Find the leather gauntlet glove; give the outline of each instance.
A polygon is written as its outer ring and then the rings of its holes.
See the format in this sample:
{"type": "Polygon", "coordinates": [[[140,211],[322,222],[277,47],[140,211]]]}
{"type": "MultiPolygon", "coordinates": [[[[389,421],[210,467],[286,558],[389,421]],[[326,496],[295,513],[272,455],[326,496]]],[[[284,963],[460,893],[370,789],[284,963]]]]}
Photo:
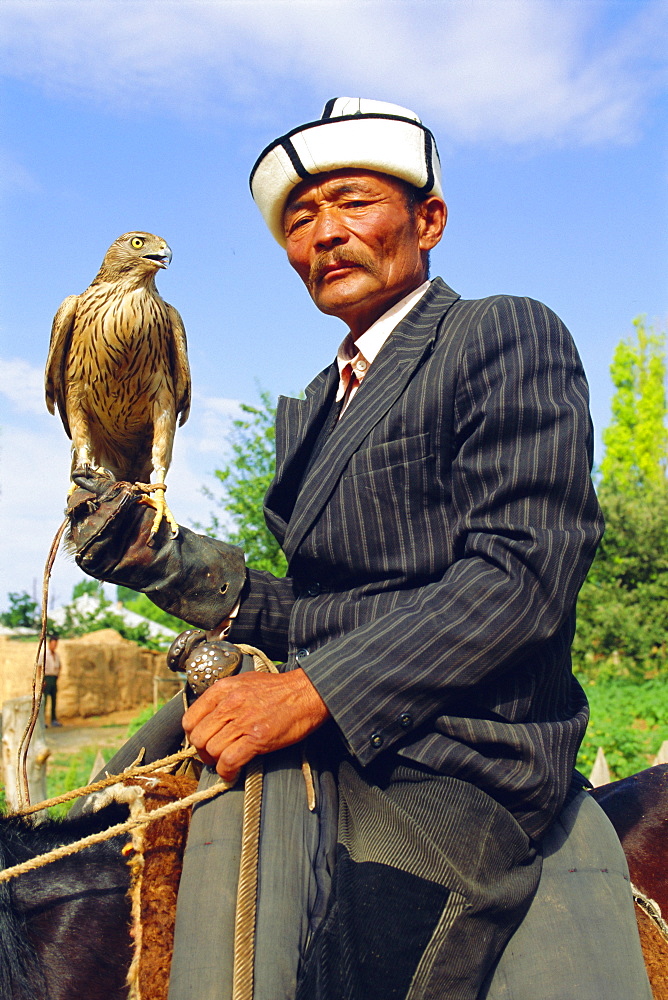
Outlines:
{"type": "Polygon", "coordinates": [[[155,511],[144,503],[147,494],[133,484],[114,481],[99,475],[84,477],[77,475],[75,480],[79,487],[69,498],[67,508],[70,525],[66,544],[73,553],[77,565],[86,573],[100,580],[145,593],[158,607],[202,629],[214,629],[234,608],[245,580],[244,554],[240,548],[181,527],[176,538],[172,538],[169,526],[163,520],[155,537],[149,542],[155,511]]]}

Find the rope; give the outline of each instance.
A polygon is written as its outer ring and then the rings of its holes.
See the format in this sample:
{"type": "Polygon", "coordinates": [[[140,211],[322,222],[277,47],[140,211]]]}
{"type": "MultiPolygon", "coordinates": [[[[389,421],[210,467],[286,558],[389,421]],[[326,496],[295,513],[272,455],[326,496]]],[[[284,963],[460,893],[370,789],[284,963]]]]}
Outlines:
{"type": "Polygon", "coordinates": [[[17,786],[20,808],[30,804],[30,794],[27,770],[29,747],[39,715],[45,674],[48,594],[49,580],[59,545],[69,519],[66,517],[59,527],[54,538],[46,561],[43,578],[40,638],[33,673],[31,717],[20,741],[17,759],[17,786]]]}
{"type": "MultiPolygon", "coordinates": [[[[264,766],[261,758],[255,758],[246,765],[246,773],[242,825],[242,841],[235,918],[233,952],[232,1000],[252,1000],[254,989],[255,933],[256,929],[260,831],[264,766]]],[[[278,670],[263,652],[252,646],[237,644],[240,650],[253,658],[255,671],[276,674],[278,670]]]]}
{"type": "MultiPolygon", "coordinates": [[[[41,802],[10,814],[14,816],[26,816],[97,791],[118,783],[128,777],[138,776],[152,771],[166,768],[185,759],[194,757],[198,754],[195,747],[191,747],[145,765],[139,766],[135,763],[118,775],[110,775],[91,784],[63,793],[56,797],[41,802]]],[[[143,749],[138,759],[143,756],[143,749]]]]}
{"type": "Polygon", "coordinates": [[[143,810],[133,818],[75,842],[58,847],[47,853],[6,869],[0,872],[0,883],[25,873],[39,868],[136,828],[207,799],[229,790],[234,783],[221,781],[209,788],[197,791],[190,795],[167,804],[150,812],[143,810]]]}
{"type": "MultiPolygon", "coordinates": [[[[253,1000],[254,985],[255,933],[256,932],[260,834],[264,766],[261,758],[255,758],[246,765],[246,772],[242,826],[242,841],[235,918],[233,954],[232,1000],[253,1000]]],[[[236,644],[242,653],[252,656],[256,672],[277,673],[277,668],[260,649],[243,644],[236,644]]],[[[305,782],[309,809],[315,809],[315,788],[311,770],[302,748],[302,771],[305,782]]]]}
{"type": "Polygon", "coordinates": [[[242,830],[242,842],[234,930],[232,1000],[252,1000],[254,983],[255,932],[256,928],[261,808],[264,771],[263,763],[258,757],[246,766],[246,773],[242,830]]]}
{"type": "Polygon", "coordinates": [[[266,654],[257,648],[246,644],[237,643],[236,645],[239,650],[253,658],[256,671],[268,673],[278,673],[278,670],[274,663],[266,655],[266,654]]]}

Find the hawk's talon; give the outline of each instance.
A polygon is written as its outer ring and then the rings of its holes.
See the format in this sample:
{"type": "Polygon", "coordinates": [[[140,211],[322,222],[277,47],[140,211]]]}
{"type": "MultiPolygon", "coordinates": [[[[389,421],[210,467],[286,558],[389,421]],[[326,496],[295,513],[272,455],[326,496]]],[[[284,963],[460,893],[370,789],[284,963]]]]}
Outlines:
{"type": "Polygon", "coordinates": [[[166,487],[164,483],[147,484],[137,483],[137,486],[144,491],[144,495],[139,498],[139,502],[156,510],[156,514],[154,520],[149,536],[148,543],[150,544],[157,533],[163,518],[167,521],[171,529],[171,538],[177,538],[179,531],[179,527],[164,498],[166,487]],[[161,495],[153,498],[147,494],[157,491],[161,495]]]}

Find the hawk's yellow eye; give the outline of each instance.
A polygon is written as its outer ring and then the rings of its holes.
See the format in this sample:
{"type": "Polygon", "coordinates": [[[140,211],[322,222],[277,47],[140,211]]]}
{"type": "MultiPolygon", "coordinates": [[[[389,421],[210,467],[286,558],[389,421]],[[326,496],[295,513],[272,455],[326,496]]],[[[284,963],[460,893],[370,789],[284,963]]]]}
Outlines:
{"type": "Polygon", "coordinates": [[[131,241],[131,246],[136,249],[142,248],[144,244],[144,240],[138,237],[134,237],[131,241]]]}

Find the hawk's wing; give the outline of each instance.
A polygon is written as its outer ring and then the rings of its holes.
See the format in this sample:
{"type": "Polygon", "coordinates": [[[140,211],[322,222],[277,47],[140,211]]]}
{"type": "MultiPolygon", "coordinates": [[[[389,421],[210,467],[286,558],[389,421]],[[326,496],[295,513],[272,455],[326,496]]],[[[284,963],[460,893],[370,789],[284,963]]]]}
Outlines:
{"type": "Polygon", "coordinates": [[[167,303],[171,330],[172,361],[175,392],[176,413],[180,415],[179,425],[183,425],[188,418],[191,402],[191,381],[187,353],[187,344],[185,328],[180,315],[174,307],[167,303]]]}
{"type": "Polygon", "coordinates": [[[57,405],[66,433],[71,437],[67,416],[64,380],[64,367],[79,300],[79,295],[72,295],[64,299],[55,315],[52,326],[50,343],[45,376],[45,391],[47,408],[53,414],[57,405]]]}

